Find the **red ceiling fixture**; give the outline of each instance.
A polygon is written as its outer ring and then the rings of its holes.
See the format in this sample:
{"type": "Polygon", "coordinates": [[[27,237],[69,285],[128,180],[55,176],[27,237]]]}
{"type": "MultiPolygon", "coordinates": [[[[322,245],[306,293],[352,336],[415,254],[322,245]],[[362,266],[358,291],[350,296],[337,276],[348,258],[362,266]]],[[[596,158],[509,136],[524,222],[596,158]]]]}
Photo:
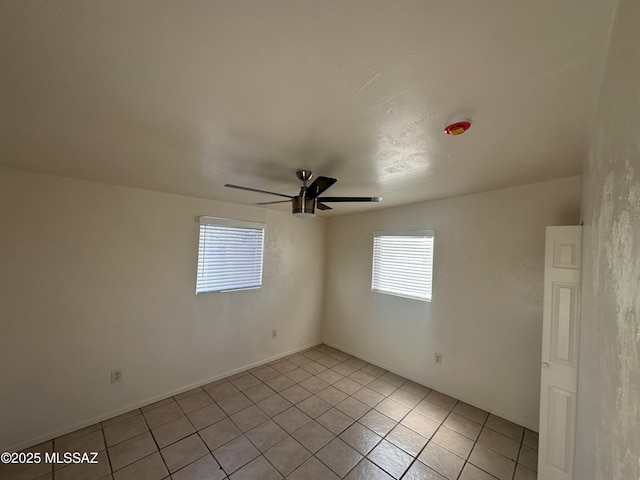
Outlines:
{"type": "Polygon", "coordinates": [[[459,135],[465,132],[470,128],[471,124],[471,117],[456,117],[449,120],[444,128],[444,132],[449,135],[459,135]]]}

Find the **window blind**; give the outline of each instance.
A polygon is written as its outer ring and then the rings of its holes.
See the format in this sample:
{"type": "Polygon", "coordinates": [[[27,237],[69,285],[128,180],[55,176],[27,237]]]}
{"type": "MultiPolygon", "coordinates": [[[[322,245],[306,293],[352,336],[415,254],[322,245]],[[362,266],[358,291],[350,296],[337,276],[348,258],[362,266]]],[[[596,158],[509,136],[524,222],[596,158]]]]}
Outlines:
{"type": "Polygon", "coordinates": [[[200,217],[200,226],[196,294],[207,292],[216,292],[254,288],[259,288],[262,284],[262,277],[265,224],[212,217],[200,217]]]}
{"type": "Polygon", "coordinates": [[[412,231],[408,232],[374,232],[372,280],[372,291],[430,302],[432,297],[432,283],[434,231],[412,231]]]}

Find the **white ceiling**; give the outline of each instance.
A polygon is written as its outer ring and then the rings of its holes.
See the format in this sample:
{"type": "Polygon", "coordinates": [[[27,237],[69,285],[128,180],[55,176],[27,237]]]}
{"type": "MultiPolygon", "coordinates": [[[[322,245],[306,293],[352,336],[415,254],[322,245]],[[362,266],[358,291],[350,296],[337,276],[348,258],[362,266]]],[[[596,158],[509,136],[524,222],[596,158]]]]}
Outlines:
{"type": "Polygon", "coordinates": [[[447,2],[440,0],[270,0],[184,1],[172,0],[70,1],[0,0],[1,108],[0,165],[142,188],[241,203],[279,200],[271,196],[223,188],[226,182],[295,195],[300,187],[294,171],[302,167],[339,180],[326,195],[383,195],[382,204],[333,204],[335,215],[495,189],[579,174],[584,160],[616,0],[499,0],[447,2]],[[461,114],[473,116],[472,128],[457,138],[441,133],[447,118],[461,114]]]}

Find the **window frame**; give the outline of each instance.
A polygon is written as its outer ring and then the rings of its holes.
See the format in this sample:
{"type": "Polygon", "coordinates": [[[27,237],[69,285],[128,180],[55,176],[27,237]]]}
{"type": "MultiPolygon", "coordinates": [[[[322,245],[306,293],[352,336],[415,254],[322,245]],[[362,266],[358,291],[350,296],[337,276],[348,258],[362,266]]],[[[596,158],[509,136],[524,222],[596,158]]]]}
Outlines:
{"type": "MultiPolygon", "coordinates": [[[[377,293],[411,299],[431,303],[433,298],[433,273],[434,261],[435,239],[435,231],[431,230],[397,230],[395,231],[373,231],[373,238],[372,259],[371,280],[371,291],[377,293]],[[377,252],[382,246],[376,246],[376,239],[383,237],[420,237],[430,240],[426,246],[426,252],[427,256],[424,260],[428,269],[426,281],[427,290],[423,295],[419,295],[409,292],[390,289],[386,289],[380,284],[384,282],[379,278],[381,266],[380,265],[381,255],[377,252]]],[[[394,272],[402,276],[403,270],[394,270],[394,272]]],[[[396,267],[398,265],[389,264],[385,268],[396,267]]]]}
{"type": "MultiPolygon", "coordinates": [[[[263,284],[264,262],[264,253],[266,238],[266,224],[262,223],[218,217],[201,216],[197,218],[199,223],[198,244],[198,253],[196,269],[196,295],[208,293],[220,293],[236,291],[260,289],[263,284]],[[206,271],[204,264],[207,250],[205,231],[210,228],[209,234],[213,234],[214,227],[222,227],[222,229],[237,229],[236,233],[246,230],[260,230],[262,235],[247,236],[247,241],[255,243],[259,250],[249,251],[243,261],[252,256],[259,261],[259,267],[249,273],[255,275],[247,285],[235,287],[230,283],[225,286],[216,287],[208,289],[201,284],[206,282],[206,278],[215,280],[213,272],[205,275],[206,271]]],[[[233,272],[234,265],[227,267],[225,263],[221,270],[223,274],[233,272]]],[[[216,255],[210,251],[215,247],[211,246],[209,255],[216,255]]],[[[207,268],[214,269],[210,263],[207,268]]],[[[227,281],[232,282],[233,276],[227,281]]],[[[232,248],[227,243],[227,248],[232,248]]]]}

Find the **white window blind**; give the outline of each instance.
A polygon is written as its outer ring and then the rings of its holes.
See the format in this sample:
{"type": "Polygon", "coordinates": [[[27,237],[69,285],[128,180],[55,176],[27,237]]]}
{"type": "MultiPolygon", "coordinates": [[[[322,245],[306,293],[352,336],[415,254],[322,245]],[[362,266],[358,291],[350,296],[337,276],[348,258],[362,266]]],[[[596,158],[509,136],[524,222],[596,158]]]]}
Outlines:
{"type": "Polygon", "coordinates": [[[372,291],[431,302],[434,237],[434,231],[409,231],[407,232],[374,232],[373,264],[372,273],[372,291]]]}
{"type": "Polygon", "coordinates": [[[200,226],[196,294],[207,292],[215,292],[254,288],[259,288],[262,284],[262,275],[265,228],[265,224],[212,217],[200,217],[200,226]]]}

